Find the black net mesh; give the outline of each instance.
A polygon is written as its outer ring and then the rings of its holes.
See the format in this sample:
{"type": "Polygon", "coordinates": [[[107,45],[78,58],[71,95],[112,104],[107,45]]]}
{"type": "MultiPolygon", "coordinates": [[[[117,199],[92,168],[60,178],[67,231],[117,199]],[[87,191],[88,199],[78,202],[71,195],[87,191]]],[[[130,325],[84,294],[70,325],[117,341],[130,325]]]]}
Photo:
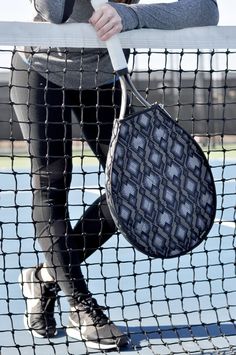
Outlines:
{"type": "MultiPolygon", "coordinates": [[[[82,288],[80,267],[90,291],[100,304],[105,306],[107,315],[131,339],[128,347],[113,352],[144,354],[236,354],[236,281],[235,277],[236,163],[236,52],[232,50],[171,50],[139,49],[131,50],[129,65],[132,79],[138,89],[149,102],[159,102],[201,144],[211,165],[217,189],[217,214],[215,223],[206,241],[187,255],[169,260],[152,259],[138,252],[117,232],[110,219],[104,200],[104,164],[111,125],[119,110],[119,99],[120,91],[114,75],[113,81],[102,87],[96,86],[100,71],[107,72],[99,65],[102,55],[97,51],[97,69],[94,74],[94,89],[84,91],[82,81],[78,88],[67,88],[66,81],[71,75],[83,77],[89,69],[83,70],[84,51],[76,50],[81,59],[79,69],[70,68],[70,49],[63,50],[64,66],[60,74],[63,80],[60,86],[50,83],[51,75],[49,63],[40,74],[41,80],[34,66],[18,59],[26,52],[30,60],[39,54],[32,49],[22,50],[3,47],[0,51],[0,100],[1,123],[0,140],[1,219],[0,258],[0,355],[57,354],[78,354],[101,353],[101,350],[90,349],[85,342],[73,339],[67,335],[66,330],[70,311],[66,292],[58,290],[54,309],[58,332],[55,337],[42,339],[35,337],[27,314],[25,326],[23,322],[24,311],[35,299],[42,303],[40,296],[30,294],[28,298],[21,288],[27,282],[17,279],[24,270],[36,268],[47,259],[54,267],[49,273],[62,288],[68,289],[61,275],[72,272],[78,276],[77,286],[82,288]],[[63,248],[70,258],[60,259],[58,249],[63,248]]],[[[42,290],[43,286],[40,278],[35,280],[31,278],[28,284],[42,290]]],[[[130,108],[140,110],[139,105],[132,96],[129,103],[130,108]]],[[[53,50],[48,49],[43,52],[49,61],[53,50]]]]}

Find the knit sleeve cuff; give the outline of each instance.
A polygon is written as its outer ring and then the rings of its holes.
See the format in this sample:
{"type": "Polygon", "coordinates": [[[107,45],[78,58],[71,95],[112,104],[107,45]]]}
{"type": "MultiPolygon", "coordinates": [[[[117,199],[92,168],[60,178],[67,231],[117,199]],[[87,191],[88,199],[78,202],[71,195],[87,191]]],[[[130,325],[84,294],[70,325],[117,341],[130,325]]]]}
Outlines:
{"type": "Polygon", "coordinates": [[[122,31],[126,31],[135,29],[139,27],[139,23],[138,18],[135,12],[132,8],[133,7],[124,4],[112,3],[109,2],[109,5],[113,7],[117,12],[121,18],[123,27],[122,31]]]}

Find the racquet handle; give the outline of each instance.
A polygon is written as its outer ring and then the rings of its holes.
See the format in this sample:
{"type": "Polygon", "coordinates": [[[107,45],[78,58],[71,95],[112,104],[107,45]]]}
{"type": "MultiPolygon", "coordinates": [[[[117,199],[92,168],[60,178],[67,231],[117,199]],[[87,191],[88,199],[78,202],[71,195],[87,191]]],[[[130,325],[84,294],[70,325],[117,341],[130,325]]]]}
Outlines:
{"type": "MultiPolygon", "coordinates": [[[[113,68],[118,74],[123,75],[128,73],[128,68],[127,63],[118,35],[114,35],[113,37],[106,41],[106,44],[113,68]]],[[[107,0],[91,0],[92,5],[95,10],[99,9],[103,4],[107,3],[107,0]]]]}

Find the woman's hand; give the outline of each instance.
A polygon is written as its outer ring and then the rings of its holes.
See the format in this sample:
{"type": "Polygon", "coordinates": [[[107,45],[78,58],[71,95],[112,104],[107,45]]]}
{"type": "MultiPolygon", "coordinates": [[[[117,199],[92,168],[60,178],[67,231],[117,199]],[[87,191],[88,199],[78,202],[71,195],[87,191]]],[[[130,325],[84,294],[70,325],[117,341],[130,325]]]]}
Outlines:
{"type": "Polygon", "coordinates": [[[115,34],[116,34],[122,31],[123,26],[122,25],[122,19],[114,8],[108,4],[104,4],[96,11],[93,14],[89,21],[94,27],[97,32],[98,37],[103,41],[107,40],[115,34]]]}

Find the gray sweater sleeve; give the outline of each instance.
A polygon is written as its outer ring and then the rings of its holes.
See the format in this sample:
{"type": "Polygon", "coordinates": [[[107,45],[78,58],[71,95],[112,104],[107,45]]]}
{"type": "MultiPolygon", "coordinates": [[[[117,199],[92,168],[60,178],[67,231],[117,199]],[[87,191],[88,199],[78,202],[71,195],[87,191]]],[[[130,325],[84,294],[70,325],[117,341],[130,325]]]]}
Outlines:
{"type": "Polygon", "coordinates": [[[42,18],[46,21],[59,24],[65,22],[70,16],[73,10],[73,8],[75,0],[49,0],[51,1],[45,0],[30,0],[34,5],[36,11],[40,16],[42,18]]]}
{"type": "Polygon", "coordinates": [[[215,0],[181,0],[171,3],[143,4],[128,5],[116,3],[110,3],[110,5],[114,7],[122,18],[123,26],[123,31],[125,31],[140,28],[149,28],[171,30],[180,29],[190,27],[204,26],[217,25],[219,18],[218,8],[215,0]]]}
{"type": "MultiPolygon", "coordinates": [[[[172,3],[135,4],[131,5],[109,2],[110,5],[114,7],[122,18],[123,26],[123,31],[141,28],[172,29],[179,29],[187,27],[214,25],[218,24],[219,16],[216,0],[179,0],[172,3]]],[[[62,23],[68,20],[73,10],[75,0],[31,0],[38,14],[46,21],[54,23],[62,23]]]]}

